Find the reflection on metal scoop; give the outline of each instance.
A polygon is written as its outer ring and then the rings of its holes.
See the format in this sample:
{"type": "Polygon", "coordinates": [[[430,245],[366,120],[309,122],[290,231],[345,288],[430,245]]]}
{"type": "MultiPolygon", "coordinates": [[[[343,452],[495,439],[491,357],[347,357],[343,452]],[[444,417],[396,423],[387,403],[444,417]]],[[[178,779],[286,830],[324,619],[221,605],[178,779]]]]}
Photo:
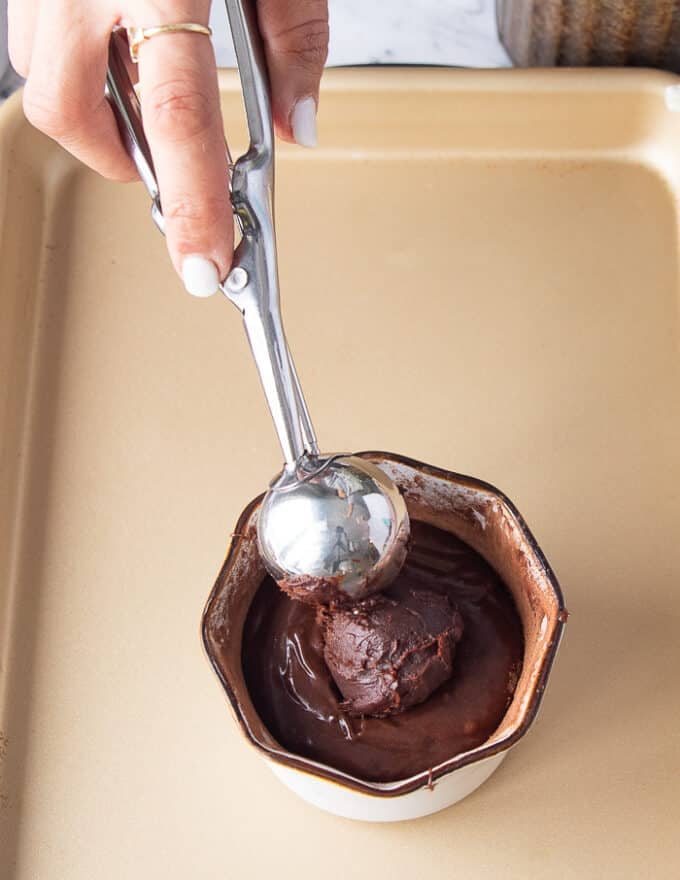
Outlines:
{"type": "MultiPolygon", "coordinates": [[[[220,289],[239,309],[285,459],[285,467],[264,498],[258,524],[258,540],[264,563],[281,587],[297,598],[317,602],[352,601],[384,587],[398,572],[406,556],[409,522],[405,504],[395,484],[377,466],[352,455],[322,457],[283,330],[280,311],[277,261],[273,213],[274,167],[274,140],[268,80],[262,45],[252,0],[225,0],[242,83],[251,148],[234,164],[230,183],[232,203],[243,236],[234,256],[233,267],[220,289]]],[[[107,88],[124,141],[151,196],[153,221],[163,230],[161,203],[150,153],[143,131],[139,105],[115,39],[111,40],[107,88]]]]}
{"type": "Polygon", "coordinates": [[[263,561],[281,587],[297,598],[321,602],[355,599],[380,589],[397,574],[405,558],[410,525],[404,501],[394,483],[376,466],[354,456],[320,457],[313,427],[283,331],[279,305],[278,277],[273,216],[273,160],[274,144],[268,84],[262,47],[252,4],[238,0],[226,0],[242,84],[251,143],[248,152],[235,163],[232,179],[232,202],[244,236],[235,254],[234,266],[223,287],[225,293],[241,310],[252,350],[287,464],[265,497],[258,520],[258,539],[263,561]]]}
{"type": "Polygon", "coordinates": [[[394,483],[375,465],[354,456],[335,456],[327,459],[304,459],[294,475],[285,472],[274,484],[263,501],[258,522],[258,536],[261,555],[269,571],[283,589],[296,599],[324,603],[359,599],[381,588],[396,576],[405,558],[409,531],[409,521],[404,501],[394,483]]]}

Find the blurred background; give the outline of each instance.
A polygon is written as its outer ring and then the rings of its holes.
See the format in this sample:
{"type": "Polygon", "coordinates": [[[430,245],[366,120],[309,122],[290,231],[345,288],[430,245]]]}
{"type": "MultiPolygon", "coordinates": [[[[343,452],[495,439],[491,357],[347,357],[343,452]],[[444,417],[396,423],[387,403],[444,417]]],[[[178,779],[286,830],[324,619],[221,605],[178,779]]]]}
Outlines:
{"type": "MultiPolygon", "coordinates": [[[[473,67],[542,66],[648,66],[680,72],[680,0],[492,0],[340,0],[329,0],[330,28],[329,66],[374,64],[416,64],[473,67]]],[[[211,21],[218,64],[224,67],[236,66],[223,0],[214,0],[211,21]]],[[[0,0],[0,101],[22,83],[8,62],[6,0],[0,0]]]]}
{"type": "MultiPolygon", "coordinates": [[[[494,0],[421,0],[417,3],[399,0],[330,0],[329,5],[331,39],[328,62],[329,66],[360,64],[435,64],[476,67],[507,67],[511,62],[498,37],[494,0]]],[[[223,0],[214,0],[211,22],[218,65],[225,67],[235,66],[234,57],[223,0]]],[[[7,49],[7,0],[0,0],[0,97],[5,98],[22,82],[10,67],[7,49]]]]}

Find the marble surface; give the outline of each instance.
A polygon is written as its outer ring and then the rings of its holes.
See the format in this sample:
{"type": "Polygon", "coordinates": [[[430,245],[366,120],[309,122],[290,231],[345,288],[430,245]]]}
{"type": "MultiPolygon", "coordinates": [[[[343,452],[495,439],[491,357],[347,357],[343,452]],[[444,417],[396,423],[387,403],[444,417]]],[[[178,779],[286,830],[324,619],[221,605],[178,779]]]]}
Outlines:
{"type": "MultiPolygon", "coordinates": [[[[329,0],[330,38],[328,66],[360,64],[429,64],[474,67],[505,67],[511,63],[497,35],[494,0],[379,0],[329,0]]],[[[224,5],[216,1],[211,19],[218,62],[221,66],[235,66],[224,5]]]]}
{"type": "MultiPolygon", "coordinates": [[[[360,64],[425,64],[473,67],[502,67],[510,65],[510,61],[497,36],[494,0],[375,0],[329,0],[330,30],[329,66],[360,64]]],[[[215,0],[211,17],[218,65],[226,67],[236,66],[224,5],[220,0],[215,0]]],[[[0,0],[0,100],[21,83],[9,66],[6,42],[6,0],[0,0]]]]}

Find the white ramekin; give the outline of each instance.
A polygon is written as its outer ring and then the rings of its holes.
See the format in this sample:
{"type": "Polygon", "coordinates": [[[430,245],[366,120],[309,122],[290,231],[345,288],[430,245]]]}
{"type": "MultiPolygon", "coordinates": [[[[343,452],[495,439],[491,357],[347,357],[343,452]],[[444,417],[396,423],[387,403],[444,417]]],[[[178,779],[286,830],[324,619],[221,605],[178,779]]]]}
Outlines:
{"type": "Polygon", "coordinates": [[[275,775],[307,802],[336,815],[366,821],[396,821],[428,815],[457,802],[480,786],[500,764],[510,748],[524,735],[536,716],[567,617],[559,585],[538,545],[515,507],[503,493],[486,483],[391,454],[378,452],[361,454],[383,468],[401,488],[411,517],[454,533],[478,551],[495,568],[512,593],[522,621],[525,643],[523,668],[511,702],[498,728],[485,743],[411,778],[383,784],[364,781],[286,750],[276,741],[257,715],[244,680],[241,662],[242,631],[250,603],[265,574],[257,551],[256,524],[261,497],[250,503],[239,519],[226,559],[204,611],[202,632],[207,654],[224,687],[245,737],[262,752],[275,775]]]}

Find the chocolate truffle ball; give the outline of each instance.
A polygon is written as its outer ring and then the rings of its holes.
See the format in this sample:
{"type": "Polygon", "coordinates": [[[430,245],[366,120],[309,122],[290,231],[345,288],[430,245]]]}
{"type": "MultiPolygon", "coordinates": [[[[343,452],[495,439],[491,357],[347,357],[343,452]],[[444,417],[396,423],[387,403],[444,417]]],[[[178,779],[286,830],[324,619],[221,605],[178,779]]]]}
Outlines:
{"type": "Polygon", "coordinates": [[[446,596],[431,591],[394,584],[388,594],[369,598],[349,608],[332,608],[321,612],[324,629],[324,659],[345,701],[344,707],[350,714],[359,715],[385,716],[397,713],[426,700],[432,692],[451,677],[456,643],[461,639],[464,621],[446,596]]]}

